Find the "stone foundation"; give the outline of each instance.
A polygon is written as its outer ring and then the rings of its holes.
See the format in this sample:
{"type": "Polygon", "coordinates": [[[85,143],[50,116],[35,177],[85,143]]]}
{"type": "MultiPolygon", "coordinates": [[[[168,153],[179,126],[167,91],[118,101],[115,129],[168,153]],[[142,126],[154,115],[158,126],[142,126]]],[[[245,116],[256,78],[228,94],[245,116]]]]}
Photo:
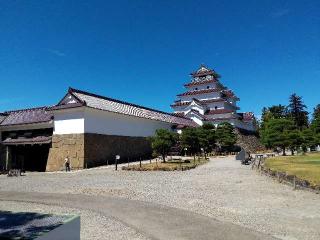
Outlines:
{"type": "Polygon", "coordinates": [[[70,164],[73,169],[82,169],[84,166],[84,134],[68,134],[64,135],[52,135],[52,146],[49,151],[49,154],[47,164],[46,171],[58,171],[64,169],[64,159],[68,156],[70,160],[70,164]]]}
{"type": "Polygon", "coordinates": [[[261,142],[258,134],[257,133],[257,132],[248,131],[241,129],[237,129],[236,127],[235,131],[237,135],[237,140],[236,145],[241,147],[247,151],[254,153],[260,151],[264,151],[265,149],[261,142]]]}
{"type": "Polygon", "coordinates": [[[87,168],[114,163],[116,154],[121,156],[120,162],[127,162],[129,157],[129,161],[137,160],[140,158],[145,159],[151,157],[152,151],[150,142],[144,137],[139,137],[117,136],[86,133],[84,134],[77,134],[55,135],[52,136],[52,147],[49,152],[49,154],[46,171],[56,171],[64,169],[64,160],[68,155],[69,157],[72,169],[80,169],[87,168]]]}

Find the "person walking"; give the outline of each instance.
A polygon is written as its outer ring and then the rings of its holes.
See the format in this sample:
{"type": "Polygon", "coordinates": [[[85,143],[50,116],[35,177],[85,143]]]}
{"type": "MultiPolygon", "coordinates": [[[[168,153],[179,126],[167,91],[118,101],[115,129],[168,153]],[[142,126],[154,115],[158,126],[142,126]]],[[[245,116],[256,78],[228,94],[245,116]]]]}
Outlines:
{"type": "Polygon", "coordinates": [[[65,166],[66,172],[70,171],[70,161],[68,155],[65,159],[65,166]]]}

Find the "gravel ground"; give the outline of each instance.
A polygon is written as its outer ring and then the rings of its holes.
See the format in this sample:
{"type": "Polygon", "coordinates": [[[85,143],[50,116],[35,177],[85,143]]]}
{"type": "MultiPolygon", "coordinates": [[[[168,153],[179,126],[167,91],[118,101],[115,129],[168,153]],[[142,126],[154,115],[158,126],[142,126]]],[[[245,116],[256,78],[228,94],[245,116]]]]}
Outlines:
{"type": "Polygon", "coordinates": [[[280,184],[269,178],[251,170],[249,166],[243,166],[232,157],[213,159],[207,164],[189,171],[179,172],[146,172],[114,171],[114,167],[105,167],[67,173],[62,172],[52,173],[29,173],[26,177],[10,178],[0,175],[0,191],[27,191],[46,192],[75,193],[95,195],[109,195],[137,200],[147,201],[193,211],[223,221],[227,221],[269,234],[282,239],[320,239],[320,195],[306,191],[294,190],[289,186],[280,184]]]}
{"type": "Polygon", "coordinates": [[[27,203],[20,203],[4,201],[0,201],[0,209],[3,210],[13,211],[46,213],[50,213],[59,215],[72,214],[76,214],[80,216],[81,224],[81,239],[96,240],[106,239],[129,240],[147,240],[147,238],[136,232],[136,231],[112,218],[101,215],[90,211],[86,211],[74,209],[51,206],[41,204],[27,203]]]}

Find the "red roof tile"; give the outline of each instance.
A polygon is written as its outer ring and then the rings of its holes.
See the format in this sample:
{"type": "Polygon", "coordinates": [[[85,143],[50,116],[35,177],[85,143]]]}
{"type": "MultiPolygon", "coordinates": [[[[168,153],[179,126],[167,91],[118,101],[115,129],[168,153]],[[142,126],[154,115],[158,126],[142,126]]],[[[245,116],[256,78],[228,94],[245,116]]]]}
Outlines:
{"type": "Polygon", "coordinates": [[[205,115],[209,115],[218,114],[230,113],[235,112],[235,111],[227,109],[218,109],[214,110],[211,110],[205,113],[205,115]]]}
{"type": "Polygon", "coordinates": [[[183,85],[186,87],[200,85],[211,83],[214,83],[218,81],[216,79],[212,79],[210,80],[196,81],[189,83],[183,85]]]}
{"type": "Polygon", "coordinates": [[[181,96],[194,95],[206,93],[218,92],[222,91],[220,89],[216,89],[210,88],[212,89],[196,90],[187,92],[180,94],[176,95],[179,96],[181,96]]]}
{"type": "Polygon", "coordinates": [[[235,119],[238,117],[228,117],[226,118],[205,118],[205,121],[221,121],[235,119]]]}

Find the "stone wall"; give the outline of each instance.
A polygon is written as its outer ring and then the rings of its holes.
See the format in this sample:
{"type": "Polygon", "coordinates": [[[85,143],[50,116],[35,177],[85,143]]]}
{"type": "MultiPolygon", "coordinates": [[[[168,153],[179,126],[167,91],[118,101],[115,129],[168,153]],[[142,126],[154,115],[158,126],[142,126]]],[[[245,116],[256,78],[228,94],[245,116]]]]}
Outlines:
{"type": "Polygon", "coordinates": [[[256,132],[247,131],[242,129],[235,129],[237,136],[237,140],[236,144],[244,149],[248,152],[254,153],[258,151],[264,151],[265,149],[265,148],[262,144],[258,135],[256,132]]]}
{"type": "Polygon", "coordinates": [[[64,159],[69,156],[71,168],[74,169],[82,169],[84,166],[84,134],[67,134],[63,135],[52,135],[52,146],[49,151],[49,154],[47,164],[46,171],[58,171],[64,169],[64,159]]]}
{"type": "Polygon", "coordinates": [[[139,137],[117,136],[111,135],[91,134],[87,133],[85,136],[85,161],[86,167],[90,167],[114,163],[116,155],[120,155],[120,162],[127,162],[129,157],[129,161],[137,160],[140,158],[145,159],[151,157],[152,151],[151,145],[147,138],[143,137],[139,137]]]}
{"type": "Polygon", "coordinates": [[[144,137],[137,137],[117,136],[86,133],[84,134],[75,134],[53,135],[52,138],[52,148],[50,149],[49,154],[46,171],[58,171],[64,169],[64,160],[66,156],[69,156],[72,169],[78,169],[87,168],[114,163],[116,154],[121,156],[120,162],[127,162],[129,157],[129,161],[138,160],[141,156],[142,160],[151,157],[152,151],[150,142],[144,137]]]}

